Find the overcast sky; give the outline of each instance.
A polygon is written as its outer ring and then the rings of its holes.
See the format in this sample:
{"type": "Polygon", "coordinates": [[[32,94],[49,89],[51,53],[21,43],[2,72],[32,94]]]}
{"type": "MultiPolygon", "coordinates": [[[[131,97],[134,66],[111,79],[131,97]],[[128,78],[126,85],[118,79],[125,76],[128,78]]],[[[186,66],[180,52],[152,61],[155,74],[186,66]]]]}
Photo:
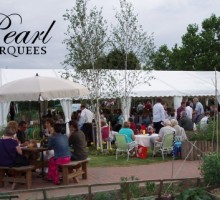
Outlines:
{"type": "MultiPolygon", "coordinates": [[[[6,49],[10,46],[23,46],[25,45],[12,43],[6,45],[3,40],[4,36],[9,32],[14,31],[18,34],[22,31],[31,31],[30,35],[32,36],[36,31],[47,31],[53,20],[56,21],[47,38],[48,40],[51,36],[50,42],[46,43],[46,54],[42,55],[21,55],[17,57],[0,54],[0,68],[64,68],[61,64],[64,60],[65,56],[67,53],[65,45],[61,42],[66,38],[64,34],[67,29],[67,22],[64,21],[62,16],[66,13],[66,9],[70,9],[75,5],[75,0],[0,0],[0,13],[8,15],[14,13],[20,14],[22,18],[22,24],[20,24],[20,20],[17,16],[12,17],[12,25],[6,30],[0,30],[0,49],[3,45],[6,49]]],[[[173,47],[176,43],[181,45],[181,36],[186,33],[187,25],[197,23],[200,27],[202,20],[209,18],[213,14],[220,16],[220,0],[128,0],[132,3],[138,18],[139,24],[143,26],[144,30],[149,34],[154,33],[155,46],[159,47],[160,45],[167,44],[169,48],[173,47]]],[[[97,6],[98,8],[103,6],[103,16],[110,24],[115,22],[114,15],[115,13],[114,8],[119,8],[119,0],[90,0],[89,7],[97,6]]],[[[41,41],[36,41],[35,44],[28,44],[28,46],[32,46],[30,51],[33,51],[33,46],[43,46],[41,41]]],[[[0,29],[7,23],[6,21],[0,25],[0,29]]],[[[1,14],[0,19],[0,23],[3,18],[1,14]]],[[[43,53],[42,49],[38,50],[43,53]]],[[[14,49],[8,49],[11,51],[14,49]]]]}

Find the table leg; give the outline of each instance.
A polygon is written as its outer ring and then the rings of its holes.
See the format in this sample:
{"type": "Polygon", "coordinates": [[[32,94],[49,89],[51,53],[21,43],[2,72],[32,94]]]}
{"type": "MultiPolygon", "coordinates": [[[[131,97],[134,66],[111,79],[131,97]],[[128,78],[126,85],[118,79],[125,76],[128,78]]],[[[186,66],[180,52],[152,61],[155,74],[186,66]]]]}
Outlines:
{"type": "Polygon", "coordinates": [[[42,150],[41,157],[41,163],[42,167],[41,170],[42,178],[44,178],[44,152],[42,150]]]}

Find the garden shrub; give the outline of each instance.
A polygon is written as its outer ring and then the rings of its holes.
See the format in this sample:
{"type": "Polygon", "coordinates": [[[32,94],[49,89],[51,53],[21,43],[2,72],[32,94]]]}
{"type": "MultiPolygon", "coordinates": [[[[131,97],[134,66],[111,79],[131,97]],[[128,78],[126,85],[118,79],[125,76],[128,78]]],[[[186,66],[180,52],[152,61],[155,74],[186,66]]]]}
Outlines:
{"type": "MultiPolygon", "coordinates": [[[[135,181],[140,180],[136,177],[132,176],[130,177],[121,177],[121,181],[122,183],[120,184],[121,192],[123,198],[126,198],[127,194],[127,191],[126,182],[131,181],[135,181]]],[[[128,190],[130,194],[130,197],[136,198],[140,196],[140,190],[139,183],[135,182],[133,183],[129,183],[128,190]]]]}
{"type": "MultiPolygon", "coordinates": [[[[216,125],[217,123],[220,124],[220,120],[219,118],[218,122],[213,121],[211,120],[210,120],[208,125],[206,129],[198,129],[198,131],[195,135],[195,132],[191,131],[187,131],[186,133],[189,140],[194,141],[212,141],[212,140],[216,141],[217,136],[218,135],[214,134],[214,136],[213,137],[213,132],[215,133],[215,132],[216,128],[216,125]]],[[[220,125],[218,128],[219,134],[220,132],[220,125]]]]}
{"type": "Polygon", "coordinates": [[[176,197],[176,200],[212,200],[211,196],[202,188],[191,188],[187,189],[181,193],[180,194],[180,195],[176,197]]]}
{"type": "Polygon", "coordinates": [[[203,159],[203,162],[201,166],[201,174],[203,175],[205,183],[211,185],[215,185],[220,184],[220,172],[219,174],[220,166],[220,157],[219,153],[210,153],[206,155],[205,155],[203,159]]]}
{"type": "Polygon", "coordinates": [[[155,193],[156,191],[156,184],[153,182],[146,182],[145,184],[145,188],[147,192],[148,195],[151,195],[155,193]]]}
{"type": "Polygon", "coordinates": [[[114,200],[118,199],[118,195],[116,191],[107,191],[105,192],[99,192],[94,194],[93,199],[94,200],[114,200]]]}

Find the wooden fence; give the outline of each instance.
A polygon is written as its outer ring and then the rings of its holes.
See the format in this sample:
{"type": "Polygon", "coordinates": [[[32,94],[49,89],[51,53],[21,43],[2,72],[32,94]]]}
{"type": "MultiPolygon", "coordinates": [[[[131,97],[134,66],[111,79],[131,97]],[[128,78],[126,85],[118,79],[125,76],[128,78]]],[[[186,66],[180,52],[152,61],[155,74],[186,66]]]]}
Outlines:
{"type": "MultiPolygon", "coordinates": [[[[208,141],[186,141],[182,142],[181,150],[182,152],[182,159],[185,159],[191,161],[196,160],[200,160],[201,158],[201,157],[210,152],[212,152],[216,151],[217,147],[217,143],[216,142],[208,141]]],[[[220,143],[219,144],[220,146],[220,143]]]]}

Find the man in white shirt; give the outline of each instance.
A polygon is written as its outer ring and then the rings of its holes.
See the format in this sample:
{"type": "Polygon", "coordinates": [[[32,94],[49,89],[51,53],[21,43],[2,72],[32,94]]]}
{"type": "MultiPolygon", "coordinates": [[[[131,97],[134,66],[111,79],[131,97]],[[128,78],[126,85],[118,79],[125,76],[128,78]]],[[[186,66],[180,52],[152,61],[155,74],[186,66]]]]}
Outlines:
{"type": "Polygon", "coordinates": [[[190,105],[190,103],[191,102],[187,101],[185,111],[186,112],[188,117],[192,120],[193,109],[192,108],[190,105]]]}
{"type": "Polygon", "coordinates": [[[80,121],[82,124],[81,130],[84,132],[86,138],[87,144],[89,147],[91,144],[92,141],[93,143],[93,136],[92,132],[93,134],[92,127],[92,121],[94,118],[94,114],[89,110],[84,106],[86,105],[81,105],[81,108],[80,121]]]}
{"type": "Polygon", "coordinates": [[[157,102],[156,103],[153,107],[153,122],[154,128],[156,133],[159,133],[160,129],[163,127],[162,123],[165,119],[165,111],[163,105],[161,104],[162,100],[161,98],[157,98],[157,102]]]}

